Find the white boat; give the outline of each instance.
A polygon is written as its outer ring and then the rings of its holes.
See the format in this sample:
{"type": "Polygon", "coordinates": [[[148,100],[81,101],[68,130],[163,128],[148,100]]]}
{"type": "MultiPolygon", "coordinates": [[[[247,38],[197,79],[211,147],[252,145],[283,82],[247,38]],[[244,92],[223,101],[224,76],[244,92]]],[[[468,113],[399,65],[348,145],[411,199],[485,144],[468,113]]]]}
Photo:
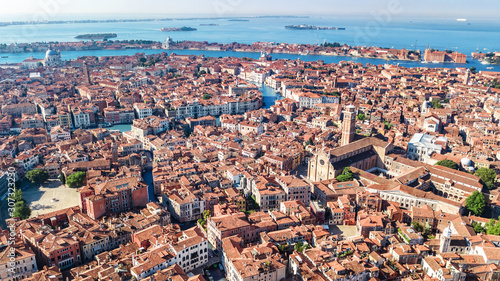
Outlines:
{"type": "Polygon", "coordinates": [[[485,65],[490,64],[490,63],[484,60],[480,62],[482,63],[481,64],[485,65]]]}
{"type": "Polygon", "coordinates": [[[439,61],[433,61],[431,62],[435,64],[440,63],[439,61]]]}
{"type": "Polygon", "coordinates": [[[488,67],[485,69],[489,69],[490,70],[495,68],[493,67],[488,67]]]}
{"type": "Polygon", "coordinates": [[[459,18],[457,19],[456,20],[456,21],[463,22],[467,21],[468,20],[463,18],[459,18]]]}

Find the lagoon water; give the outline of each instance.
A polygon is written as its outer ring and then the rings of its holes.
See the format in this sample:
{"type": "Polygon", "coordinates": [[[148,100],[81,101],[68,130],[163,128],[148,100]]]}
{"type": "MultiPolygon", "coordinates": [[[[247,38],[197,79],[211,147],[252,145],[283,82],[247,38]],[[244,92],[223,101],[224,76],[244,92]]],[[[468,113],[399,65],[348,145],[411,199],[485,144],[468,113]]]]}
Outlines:
{"type": "MultiPolygon", "coordinates": [[[[335,42],[358,45],[388,47],[424,50],[428,44],[433,49],[458,51],[469,55],[473,51],[500,51],[500,21],[468,20],[464,22],[453,19],[440,20],[432,19],[396,19],[385,22],[369,16],[364,18],[312,17],[304,18],[280,18],[276,17],[264,18],[244,18],[249,21],[230,21],[226,18],[178,20],[140,22],[39,24],[35,25],[16,25],[0,27],[0,44],[48,41],[78,41],[74,36],[85,33],[114,33],[118,34],[117,40],[142,39],[147,40],[164,41],[168,35],[176,41],[187,40],[227,43],[233,42],[250,43],[259,41],[310,44],[329,42],[335,42]],[[285,25],[308,24],[320,26],[346,27],[346,30],[286,30],[285,25]],[[198,31],[186,32],[160,32],[161,27],[181,27],[184,26],[195,27],[198,31]],[[217,24],[217,26],[200,26],[200,24],[217,24]]],[[[102,56],[107,55],[130,55],[139,52],[148,54],[161,52],[165,50],[99,50],[95,51],[62,52],[63,59],[74,59],[79,56],[88,55],[102,56]]],[[[286,58],[291,59],[316,60],[321,59],[328,63],[349,60],[365,63],[384,64],[383,60],[359,58],[318,56],[305,56],[285,54],[273,54],[273,59],[286,58]]],[[[257,58],[259,54],[251,53],[217,52],[184,50],[180,51],[168,51],[183,54],[204,54],[208,56],[243,56],[257,58]]],[[[18,63],[30,56],[42,58],[43,54],[39,53],[25,54],[0,54],[9,58],[0,58],[0,63],[18,63]]],[[[405,66],[448,67],[462,66],[450,64],[425,64],[403,61],[399,64],[405,66]]],[[[479,69],[486,69],[486,67],[468,58],[472,65],[479,69]]],[[[500,70],[497,65],[494,70],[500,70]]]]}

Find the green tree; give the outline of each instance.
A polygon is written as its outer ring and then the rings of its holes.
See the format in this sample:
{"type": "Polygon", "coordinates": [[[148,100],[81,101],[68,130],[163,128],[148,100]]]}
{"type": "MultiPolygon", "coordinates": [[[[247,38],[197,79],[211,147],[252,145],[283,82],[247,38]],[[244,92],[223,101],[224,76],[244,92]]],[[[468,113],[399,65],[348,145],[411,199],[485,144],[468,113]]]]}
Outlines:
{"type": "Polygon", "coordinates": [[[446,167],[453,169],[458,170],[459,167],[458,164],[451,160],[447,159],[443,160],[441,160],[436,163],[435,165],[438,165],[446,167]]]}
{"type": "Polygon", "coordinates": [[[476,67],[472,66],[470,67],[470,71],[472,74],[476,74],[477,72],[476,67]]]}
{"type": "Polygon", "coordinates": [[[500,220],[498,221],[492,218],[486,225],[485,227],[486,229],[486,233],[492,235],[500,235],[500,220]]]}
{"type": "Polygon", "coordinates": [[[493,189],[495,186],[496,174],[495,170],[486,168],[479,168],[475,173],[475,175],[479,177],[484,187],[486,187],[488,189],[493,189]]]}
{"type": "Polygon", "coordinates": [[[16,188],[14,193],[10,197],[14,202],[23,201],[24,201],[23,197],[23,193],[21,189],[17,188],[16,188]]]}
{"type": "Polygon", "coordinates": [[[426,222],[423,228],[423,235],[425,239],[429,239],[427,238],[431,235],[432,229],[431,225],[427,222],[426,222]]]}
{"type": "Polygon", "coordinates": [[[353,180],[353,176],[352,172],[351,172],[349,167],[345,167],[341,175],[337,176],[337,181],[342,182],[348,181],[352,181],[353,180]]]}
{"type": "Polygon", "coordinates": [[[389,122],[388,121],[384,121],[384,127],[386,130],[390,130],[391,129],[393,125],[389,122]]]}
{"type": "Polygon", "coordinates": [[[473,222],[472,225],[474,229],[474,230],[477,234],[486,232],[486,230],[481,224],[477,222],[473,222]]]}
{"type": "Polygon", "coordinates": [[[363,121],[366,120],[366,115],[362,113],[359,113],[357,117],[356,116],[357,120],[363,121]]]}
{"type": "Polygon", "coordinates": [[[31,210],[27,204],[22,200],[23,201],[17,201],[14,206],[14,210],[13,215],[14,217],[18,217],[22,220],[29,218],[31,214],[31,210]]]}
{"type": "Polygon", "coordinates": [[[436,99],[433,99],[432,101],[432,105],[434,109],[438,109],[443,108],[442,104],[436,99]]]}
{"type": "Polygon", "coordinates": [[[206,210],[204,211],[203,212],[203,220],[206,222],[211,215],[210,212],[210,210],[206,210]]]}
{"type": "Polygon", "coordinates": [[[208,94],[205,94],[202,96],[203,100],[207,100],[211,98],[212,97],[208,94]]]}
{"type": "Polygon", "coordinates": [[[332,43],[326,42],[321,45],[324,47],[339,47],[341,46],[340,43],[336,42],[332,43]]]}
{"type": "Polygon", "coordinates": [[[82,171],[78,171],[68,176],[66,180],[66,184],[70,187],[74,188],[83,186],[85,181],[86,175],[86,173],[82,171]]]}
{"type": "Polygon", "coordinates": [[[370,100],[368,100],[367,103],[369,105],[373,105],[373,102],[370,100]]]}
{"type": "Polygon", "coordinates": [[[64,174],[62,172],[59,177],[59,179],[62,183],[63,184],[67,183],[66,182],[66,178],[64,174]]]}
{"type": "Polygon", "coordinates": [[[303,253],[304,251],[304,250],[312,248],[311,247],[311,246],[302,242],[303,241],[300,241],[295,244],[295,250],[299,253],[303,253]]]}
{"type": "Polygon", "coordinates": [[[40,184],[46,181],[49,177],[47,171],[40,169],[35,169],[30,171],[29,170],[26,174],[26,177],[31,183],[36,184],[40,184]]]}
{"type": "Polygon", "coordinates": [[[477,216],[480,216],[483,212],[486,205],[484,196],[481,192],[477,191],[475,191],[466,199],[465,203],[465,207],[477,216]]]}
{"type": "Polygon", "coordinates": [[[311,136],[307,142],[306,141],[306,146],[311,145],[313,145],[313,141],[311,136]]]}
{"type": "Polygon", "coordinates": [[[412,225],[414,229],[418,232],[422,232],[424,229],[424,228],[419,222],[415,221],[411,223],[413,224],[412,225]]]}
{"type": "Polygon", "coordinates": [[[291,245],[287,243],[288,244],[282,244],[278,245],[278,249],[283,256],[284,253],[287,257],[293,253],[294,248],[289,246],[291,245]]]}

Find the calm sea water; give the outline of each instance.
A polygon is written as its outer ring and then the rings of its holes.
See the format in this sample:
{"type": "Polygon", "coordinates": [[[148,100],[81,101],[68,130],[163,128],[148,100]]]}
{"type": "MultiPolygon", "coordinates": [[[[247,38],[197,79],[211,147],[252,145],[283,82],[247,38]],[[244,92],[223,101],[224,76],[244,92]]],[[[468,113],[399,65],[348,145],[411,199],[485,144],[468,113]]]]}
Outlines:
{"type": "MultiPolygon", "coordinates": [[[[362,19],[351,19],[324,17],[296,18],[245,18],[249,21],[228,21],[228,19],[207,19],[117,23],[89,23],[24,25],[0,27],[0,43],[55,41],[78,41],[74,36],[85,33],[116,33],[119,39],[139,39],[163,41],[169,36],[176,40],[189,40],[228,43],[232,42],[249,43],[257,41],[316,44],[324,41],[346,43],[350,45],[359,45],[415,49],[423,50],[428,45],[432,48],[443,50],[445,49],[462,52],[469,56],[472,51],[500,51],[500,22],[473,20],[461,23],[455,19],[441,20],[403,20],[379,21],[368,16],[362,19]],[[293,24],[308,24],[323,26],[345,27],[347,30],[287,30],[283,27],[293,24]],[[181,27],[183,25],[199,29],[192,32],[160,32],[161,27],[181,27]],[[217,24],[217,26],[200,26],[200,24],[217,24]]],[[[63,52],[63,59],[73,59],[82,55],[108,55],[131,54],[137,52],[156,53],[160,50],[127,50],[125,51],[105,51],[63,52]]],[[[326,62],[336,62],[347,58],[331,57],[287,55],[273,54],[273,58],[300,58],[306,60],[322,59],[326,62]]],[[[204,54],[211,56],[226,56],[230,55],[255,57],[259,55],[225,52],[174,51],[178,53],[204,54]]],[[[1,54],[10,58],[0,58],[0,63],[20,62],[31,54],[1,54]]],[[[364,63],[368,62],[379,64],[385,61],[369,59],[349,59],[364,63]]],[[[420,63],[399,62],[401,66],[420,66],[420,63]]],[[[422,66],[433,67],[455,67],[448,64],[427,65],[422,66]]],[[[43,54],[32,54],[36,57],[43,57],[43,54]]],[[[485,69],[479,64],[478,68],[485,69]]]]}

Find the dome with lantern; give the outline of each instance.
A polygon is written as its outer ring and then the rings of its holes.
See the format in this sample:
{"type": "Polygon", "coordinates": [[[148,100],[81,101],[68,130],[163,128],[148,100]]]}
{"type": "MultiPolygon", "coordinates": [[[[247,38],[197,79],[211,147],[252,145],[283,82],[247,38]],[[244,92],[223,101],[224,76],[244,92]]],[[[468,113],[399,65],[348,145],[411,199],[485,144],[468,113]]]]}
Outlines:
{"type": "Polygon", "coordinates": [[[61,56],[60,52],[53,50],[50,49],[46,51],[46,53],[44,61],[44,65],[47,66],[56,66],[61,64],[62,62],[61,56]]]}

